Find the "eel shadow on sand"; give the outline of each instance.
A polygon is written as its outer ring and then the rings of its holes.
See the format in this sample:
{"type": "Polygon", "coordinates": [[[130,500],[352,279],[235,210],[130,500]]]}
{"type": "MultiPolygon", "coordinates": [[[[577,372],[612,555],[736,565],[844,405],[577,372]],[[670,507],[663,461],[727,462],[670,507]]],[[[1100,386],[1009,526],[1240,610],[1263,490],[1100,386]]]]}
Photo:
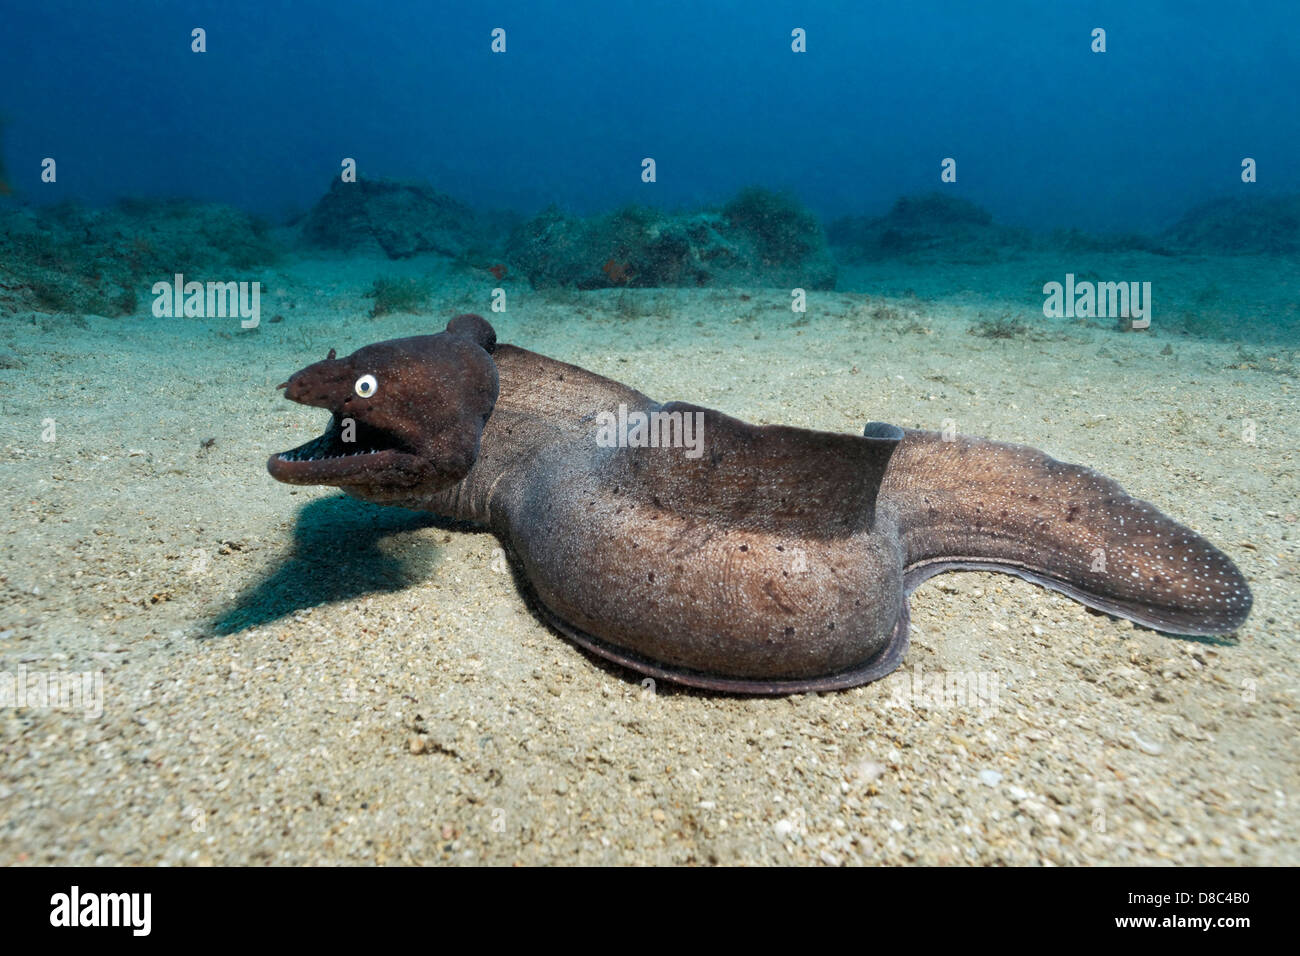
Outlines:
{"type": "Polygon", "coordinates": [[[429,579],[439,556],[423,542],[414,545],[400,540],[410,532],[427,527],[463,529],[459,522],[402,509],[380,508],[340,495],[313,501],[299,511],[294,529],[294,549],[257,584],[239,595],[234,602],[219,610],[208,626],[215,635],[227,635],[265,625],[321,603],[348,600],[372,594],[400,591],[429,579]]]}

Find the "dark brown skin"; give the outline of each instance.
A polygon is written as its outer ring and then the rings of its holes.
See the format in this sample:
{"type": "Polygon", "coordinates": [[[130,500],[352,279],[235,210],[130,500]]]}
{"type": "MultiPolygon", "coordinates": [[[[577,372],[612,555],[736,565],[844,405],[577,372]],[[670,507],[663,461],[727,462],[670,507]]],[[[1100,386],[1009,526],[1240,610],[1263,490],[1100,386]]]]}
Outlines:
{"type": "Polygon", "coordinates": [[[443,333],[381,343],[304,368],[283,387],[291,400],[330,409],[336,417],[324,437],[268,460],[271,476],[288,483],[333,485],[360,499],[430,511],[488,527],[511,549],[547,617],[576,643],[639,672],[699,687],[750,693],[788,693],[849,687],[882,677],[898,666],[907,648],[907,596],[921,581],[947,568],[978,568],[1016,574],[1104,611],[1177,634],[1227,634],[1245,621],[1251,606],[1250,589],[1232,562],[1204,539],[1090,469],[1059,462],[1031,448],[871,423],[860,437],[779,426],[754,426],[685,402],[660,405],[633,389],[565,363],[497,342],[491,326],[479,316],[458,316],[443,333]],[[683,447],[601,447],[597,415],[627,409],[703,416],[698,458],[683,447]],[[355,423],[356,441],[346,443],[338,431],[347,418],[355,423]]]}

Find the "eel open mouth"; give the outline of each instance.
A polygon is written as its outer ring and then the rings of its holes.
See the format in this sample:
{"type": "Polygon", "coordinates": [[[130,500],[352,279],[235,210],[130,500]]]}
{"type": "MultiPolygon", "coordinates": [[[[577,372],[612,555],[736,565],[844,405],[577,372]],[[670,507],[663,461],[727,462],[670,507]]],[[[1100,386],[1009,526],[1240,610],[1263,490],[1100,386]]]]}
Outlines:
{"type": "Polygon", "coordinates": [[[268,471],[276,480],[296,484],[335,484],[362,483],[376,472],[415,467],[419,459],[398,435],[352,418],[348,440],[338,415],[334,413],[326,430],[319,436],[301,445],[273,456],[268,460],[268,471]]]}

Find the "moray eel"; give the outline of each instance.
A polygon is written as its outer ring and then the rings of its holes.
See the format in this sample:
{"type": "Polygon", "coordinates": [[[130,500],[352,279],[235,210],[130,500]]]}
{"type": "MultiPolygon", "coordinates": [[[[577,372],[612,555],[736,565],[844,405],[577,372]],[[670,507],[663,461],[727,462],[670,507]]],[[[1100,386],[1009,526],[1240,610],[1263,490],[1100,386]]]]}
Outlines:
{"type": "Polygon", "coordinates": [[[710,690],[773,695],[847,688],[883,677],[898,666],[908,647],[908,595],[924,580],[949,568],[1010,572],[1100,610],[1163,631],[1191,636],[1229,633],[1245,622],[1253,601],[1247,583],[1229,558],[1200,536],[1090,468],[1061,462],[1029,447],[871,423],[861,436],[751,424],[687,403],[660,404],[621,383],[517,347],[497,343],[492,325],[477,315],[461,315],[438,334],[387,341],[310,365],[281,386],[289,400],[330,410],[333,419],[321,437],[268,459],[270,475],[289,484],[333,486],[366,501],[424,510],[487,527],[509,547],[545,616],[578,645],[643,674],[710,690]],[[639,419],[655,422],[657,442],[625,432],[623,442],[608,440],[613,422],[639,419]]]}

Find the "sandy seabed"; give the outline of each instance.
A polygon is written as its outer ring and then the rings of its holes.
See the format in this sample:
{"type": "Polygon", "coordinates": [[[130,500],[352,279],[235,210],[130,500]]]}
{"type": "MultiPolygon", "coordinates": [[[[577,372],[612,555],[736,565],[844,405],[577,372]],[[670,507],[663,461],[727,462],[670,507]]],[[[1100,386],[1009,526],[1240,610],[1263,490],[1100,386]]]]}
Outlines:
{"type": "MultiPolygon", "coordinates": [[[[263,275],[262,327],[241,333],[237,321],[14,315],[3,320],[3,545],[0,551],[0,673],[102,672],[102,715],[27,706],[0,709],[0,864],[586,863],[1299,864],[1296,642],[1300,628],[1296,347],[1196,339],[1162,329],[1159,299],[1150,332],[1122,335],[1103,323],[1035,319],[1037,273],[1060,278],[1057,261],[947,270],[866,267],[840,281],[875,293],[811,292],[806,316],[792,315],[787,291],[759,289],[542,293],[507,279],[509,311],[489,314],[488,287],[440,262],[311,258],[263,275]],[[657,686],[582,654],[531,613],[491,536],[424,515],[363,505],[325,489],[290,489],[265,475],[265,457],[314,436],[325,416],[285,402],[274,386],[304,364],[384,338],[438,331],[454,313],[488,314],[503,339],[621,380],[657,398],[692,400],[753,421],[852,432],[871,419],[1023,442],[1106,473],[1229,552],[1252,582],[1256,610],[1235,638],[1185,640],[1131,626],[1011,577],[970,572],[934,578],[912,597],[913,645],[903,668],[883,681],[846,692],[757,700],[657,686]],[[434,311],[368,318],[373,277],[403,270],[435,279],[434,311]],[[927,699],[934,674],[992,677],[996,700],[927,699]],[[1007,310],[1027,318],[1029,330],[1006,340],[968,334],[972,323],[1007,310]]],[[[1185,261],[1123,256],[1115,271],[1182,288],[1220,276],[1254,295],[1218,309],[1244,326],[1295,313],[1296,264],[1260,259],[1185,261]]]]}

